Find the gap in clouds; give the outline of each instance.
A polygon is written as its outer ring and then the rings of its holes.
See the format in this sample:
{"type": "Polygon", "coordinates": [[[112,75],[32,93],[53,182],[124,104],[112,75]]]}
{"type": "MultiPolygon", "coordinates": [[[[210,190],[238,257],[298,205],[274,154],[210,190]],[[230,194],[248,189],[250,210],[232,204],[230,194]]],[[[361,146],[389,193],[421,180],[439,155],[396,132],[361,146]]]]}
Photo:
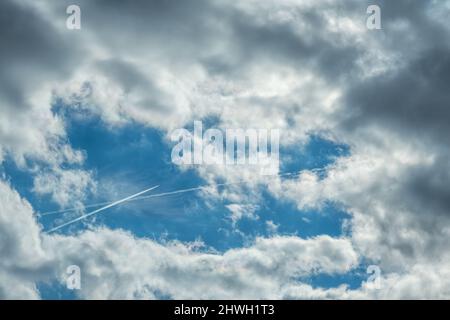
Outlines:
{"type": "MultiPolygon", "coordinates": [[[[62,230],[63,234],[84,230],[89,224],[104,225],[113,229],[120,228],[131,231],[138,237],[144,237],[160,240],[177,240],[186,242],[202,240],[207,247],[221,252],[242,246],[259,236],[268,237],[275,235],[296,235],[304,238],[322,234],[333,236],[343,235],[342,224],[348,217],[347,213],[330,202],[320,210],[298,210],[294,203],[273,197],[263,186],[260,191],[262,196],[252,216],[244,216],[235,223],[231,220],[228,206],[231,202],[218,199],[209,199],[207,195],[195,192],[141,200],[123,204],[62,230]]],[[[165,135],[160,131],[131,122],[119,127],[109,128],[97,117],[57,103],[52,110],[65,119],[68,140],[73,148],[85,152],[86,156],[82,169],[94,172],[94,177],[97,181],[97,192],[89,195],[84,204],[113,201],[156,184],[160,185],[156,193],[205,185],[205,181],[192,169],[182,171],[170,161],[171,145],[164,140],[165,135]]],[[[307,169],[323,168],[331,164],[338,158],[349,154],[349,148],[317,136],[312,136],[309,142],[303,146],[280,147],[281,172],[289,172],[307,169]]],[[[60,209],[51,200],[49,196],[37,196],[31,192],[32,178],[7,161],[4,167],[6,175],[10,177],[17,190],[28,198],[37,211],[43,212],[60,209]]],[[[39,217],[39,221],[46,230],[81,213],[73,212],[39,217]]],[[[203,121],[205,129],[218,124],[218,118],[211,117],[203,121]]]]}
{"type": "MultiPolygon", "coordinates": [[[[253,215],[258,218],[243,217],[233,226],[227,207],[229,203],[216,200],[206,202],[204,196],[196,192],[133,202],[117,206],[84,222],[75,224],[61,231],[66,234],[84,230],[92,223],[114,229],[120,228],[131,231],[135,236],[155,239],[161,241],[179,240],[185,242],[201,240],[207,248],[220,252],[244,246],[257,237],[269,237],[275,235],[295,235],[304,238],[325,234],[335,237],[346,235],[342,227],[349,214],[332,203],[328,203],[320,210],[298,210],[294,203],[276,198],[265,189],[261,188],[262,199],[253,215]],[[269,225],[277,227],[271,229],[269,225]]],[[[205,181],[193,170],[181,171],[170,162],[171,147],[164,139],[164,134],[158,130],[132,123],[116,128],[108,128],[98,117],[64,109],[68,138],[73,149],[85,151],[86,157],[82,169],[93,171],[98,182],[97,193],[89,195],[86,204],[118,199],[155,184],[161,184],[158,193],[203,185],[205,181]]],[[[313,135],[307,145],[281,147],[281,173],[307,169],[325,168],[340,157],[350,154],[349,148],[313,135]]],[[[38,196],[32,192],[33,177],[15,165],[10,158],[2,164],[2,170],[18,191],[30,201],[36,211],[43,212],[59,209],[48,195],[38,196]]],[[[344,283],[355,289],[366,277],[361,267],[343,275],[314,275],[302,281],[317,287],[333,287],[344,283]]],[[[36,284],[43,299],[76,299],[73,293],[58,282],[36,284]]],[[[39,222],[47,229],[68,219],[67,215],[39,217],[39,222]]],[[[218,123],[217,119],[211,118],[204,122],[208,128],[218,123]]]]}

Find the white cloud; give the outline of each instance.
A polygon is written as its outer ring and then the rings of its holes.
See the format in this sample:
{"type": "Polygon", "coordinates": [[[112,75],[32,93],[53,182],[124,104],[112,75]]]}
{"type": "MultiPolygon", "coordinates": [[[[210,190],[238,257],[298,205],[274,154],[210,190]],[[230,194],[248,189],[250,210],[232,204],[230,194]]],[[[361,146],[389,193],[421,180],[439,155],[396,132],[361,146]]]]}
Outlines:
{"type": "Polygon", "coordinates": [[[91,173],[83,170],[72,170],[68,169],[62,170],[58,168],[52,170],[49,172],[42,172],[35,174],[33,190],[37,195],[51,195],[53,201],[61,207],[73,206],[82,204],[86,197],[86,192],[95,192],[96,186],[91,173]]]}
{"type": "Polygon", "coordinates": [[[401,273],[382,273],[381,290],[369,290],[364,284],[360,289],[350,290],[345,285],[334,288],[315,288],[296,279],[314,274],[340,274],[352,271],[358,264],[359,257],[349,238],[334,238],[323,236],[307,239],[288,237],[257,238],[251,246],[229,250],[221,254],[197,249],[198,244],[185,244],[178,242],[159,243],[152,240],[136,238],[128,232],[103,228],[88,231],[72,236],[42,234],[35,220],[32,209],[6,182],[0,182],[0,225],[2,238],[0,270],[0,293],[3,298],[39,298],[34,282],[58,280],[64,283],[64,276],[67,266],[75,264],[81,267],[82,277],[82,289],[79,293],[81,298],[111,299],[157,298],[163,296],[181,299],[314,298],[337,298],[341,299],[356,298],[448,298],[448,270],[444,263],[450,260],[448,255],[442,257],[442,264],[429,263],[417,265],[401,273]]]}
{"type": "Polygon", "coordinates": [[[266,227],[269,233],[276,234],[278,230],[279,225],[278,225],[272,221],[271,220],[267,220],[269,221],[266,221],[266,227]]]}
{"type": "Polygon", "coordinates": [[[87,232],[75,237],[56,237],[58,255],[65,263],[78,263],[84,273],[84,288],[80,293],[87,298],[136,298],[153,297],[154,291],[177,299],[212,298],[261,298],[280,297],[280,287],[294,278],[312,273],[342,273],[352,268],[357,262],[357,257],[347,239],[335,239],[325,236],[305,240],[294,237],[278,237],[266,239],[258,239],[251,247],[228,250],[223,254],[203,253],[193,251],[183,243],[169,243],[162,245],[150,240],[133,238],[129,233],[104,229],[99,229],[94,232],[87,232]]]}
{"type": "Polygon", "coordinates": [[[39,294],[36,289],[34,278],[45,272],[47,260],[46,255],[42,247],[40,229],[36,222],[31,205],[25,200],[21,199],[17,192],[13,190],[6,182],[0,180],[0,257],[0,298],[23,299],[29,299],[38,298],[39,294]]]}
{"type": "Polygon", "coordinates": [[[231,219],[233,226],[235,226],[237,222],[243,218],[255,219],[259,218],[255,215],[255,211],[259,208],[257,206],[253,205],[245,205],[234,203],[225,206],[231,213],[231,219]]]}
{"type": "Polygon", "coordinates": [[[324,236],[308,239],[293,237],[258,238],[252,246],[228,250],[222,254],[199,251],[189,245],[178,242],[160,243],[147,239],[138,239],[127,232],[102,228],[72,236],[42,234],[29,204],[24,200],[2,180],[0,184],[1,209],[0,224],[2,238],[0,272],[2,279],[0,292],[3,298],[38,298],[34,282],[56,280],[63,281],[63,276],[67,266],[75,264],[81,267],[82,275],[82,284],[81,297],[98,299],[117,298],[155,298],[155,293],[167,295],[176,298],[245,298],[280,297],[280,290],[287,282],[295,281],[295,277],[304,276],[314,273],[344,273],[350,270],[357,264],[358,258],[348,239],[324,236]]]}

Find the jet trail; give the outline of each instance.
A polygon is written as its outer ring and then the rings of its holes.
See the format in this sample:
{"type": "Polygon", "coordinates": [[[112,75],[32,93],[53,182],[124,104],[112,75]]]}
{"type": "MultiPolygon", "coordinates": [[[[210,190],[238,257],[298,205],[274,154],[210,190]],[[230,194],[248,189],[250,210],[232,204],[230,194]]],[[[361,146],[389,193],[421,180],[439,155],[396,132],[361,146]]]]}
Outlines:
{"type": "Polygon", "coordinates": [[[159,187],[158,185],[145,190],[127,197],[109,204],[103,207],[86,214],[70,221],[58,226],[53,228],[48,231],[47,232],[47,233],[51,233],[62,228],[66,226],[74,223],[93,215],[98,213],[109,208],[119,204],[123,202],[128,201],[139,196],[140,195],[159,187]]]}
{"type": "MultiPolygon", "coordinates": [[[[232,183],[225,183],[195,187],[184,189],[175,190],[173,191],[156,194],[151,195],[132,198],[127,200],[126,202],[141,200],[150,198],[159,197],[176,194],[189,192],[199,190],[206,189],[210,187],[215,187],[243,183],[241,182],[236,182],[232,183]]],[[[79,208],[69,208],[66,209],[41,213],[40,216],[44,216],[73,211],[75,211],[79,208]]],[[[83,206],[83,208],[90,208],[102,205],[107,205],[111,203],[110,201],[106,202],[102,202],[83,206]]]]}
{"type": "MultiPolygon", "coordinates": [[[[206,189],[210,187],[215,187],[231,185],[240,184],[245,183],[245,181],[238,181],[240,182],[225,183],[195,187],[185,189],[181,189],[173,191],[156,194],[146,196],[136,197],[126,200],[126,202],[141,200],[157,197],[161,197],[176,194],[206,189]]],[[[40,216],[44,216],[51,215],[68,212],[75,211],[80,208],[70,208],[66,209],[53,211],[50,211],[40,214],[40,216]]],[[[83,206],[83,208],[90,208],[99,206],[103,205],[107,205],[111,203],[110,201],[106,202],[102,202],[83,206]]],[[[299,170],[301,171],[297,171],[285,173],[283,173],[276,176],[280,177],[294,175],[301,173],[304,170],[299,170]]],[[[326,168],[318,168],[309,170],[315,172],[324,171],[326,168]]]]}

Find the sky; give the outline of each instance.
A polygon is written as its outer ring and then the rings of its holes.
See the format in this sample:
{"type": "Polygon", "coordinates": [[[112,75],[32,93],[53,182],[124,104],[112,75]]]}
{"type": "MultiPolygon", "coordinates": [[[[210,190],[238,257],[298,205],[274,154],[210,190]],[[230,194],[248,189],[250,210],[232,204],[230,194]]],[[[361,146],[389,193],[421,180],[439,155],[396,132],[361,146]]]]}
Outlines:
{"type": "Polygon", "coordinates": [[[450,80],[450,1],[273,0],[149,1],[51,1],[7,0],[0,2],[0,282],[0,299],[450,299],[450,142],[450,94],[447,86],[450,80]],[[252,129],[279,130],[279,174],[263,175],[257,166],[224,164],[180,164],[173,161],[174,131],[183,128],[193,133],[194,121],[201,121],[205,130],[252,129]],[[80,29],[67,28],[67,6],[75,4],[80,8],[80,29]],[[367,27],[369,5],[380,7],[380,29],[367,27]],[[95,210],[155,186],[145,194],[85,217],[95,210]],[[68,286],[71,266],[79,268],[79,288],[68,286]]]}

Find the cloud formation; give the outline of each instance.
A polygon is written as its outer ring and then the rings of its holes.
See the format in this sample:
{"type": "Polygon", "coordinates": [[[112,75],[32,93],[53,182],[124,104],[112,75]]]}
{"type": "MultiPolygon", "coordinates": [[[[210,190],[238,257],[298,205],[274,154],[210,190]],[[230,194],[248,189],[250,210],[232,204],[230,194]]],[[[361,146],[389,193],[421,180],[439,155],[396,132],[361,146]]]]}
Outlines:
{"type": "MultiPolygon", "coordinates": [[[[329,201],[349,212],[348,237],[335,238],[325,235],[307,239],[277,236],[256,239],[251,246],[220,253],[193,250],[191,244],[158,242],[136,238],[128,232],[100,228],[74,235],[47,236],[42,233],[30,204],[4,178],[0,183],[0,297],[39,298],[36,282],[60,278],[68,264],[80,264],[87,279],[80,296],[87,298],[274,298],[448,298],[450,222],[449,167],[450,97],[446,87],[450,76],[449,50],[448,1],[377,1],[382,9],[382,31],[370,31],[365,28],[367,1],[239,1],[135,1],[132,5],[121,1],[78,1],[83,13],[82,30],[75,32],[65,29],[67,1],[39,3],[7,0],[0,4],[0,38],[7,44],[0,54],[0,161],[13,161],[33,176],[36,194],[49,194],[61,207],[71,205],[95,189],[95,174],[81,169],[86,156],[68,142],[65,118],[53,110],[56,103],[87,116],[98,116],[109,129],[136,123],[161,130],[166,134],[199,118],[217,117],[218,126],[280,128],[284,133],[281,145],[302,147],[313,134],[350,146],[351,153],[327,167],[324,177],[310,171],[295,180],[275,179],[268,191],[279,200],[294,202],[298,207],[319,210],[329,201]],[[351,272],[363,258],[384,270],[381,290],[337,288],[314,288],[296,278],[319,272],[329,274],[351,272]]],[[[228,187],[219,195],[232,201],[233,218],[254,213],[240,210],[258,205],[261,179],[250,170],[238,171],[220,166],[198,169],[198,174],[210,183],[220,179],[230,182],[245,178],[247,193],[239,186],[228,187]]]]}

